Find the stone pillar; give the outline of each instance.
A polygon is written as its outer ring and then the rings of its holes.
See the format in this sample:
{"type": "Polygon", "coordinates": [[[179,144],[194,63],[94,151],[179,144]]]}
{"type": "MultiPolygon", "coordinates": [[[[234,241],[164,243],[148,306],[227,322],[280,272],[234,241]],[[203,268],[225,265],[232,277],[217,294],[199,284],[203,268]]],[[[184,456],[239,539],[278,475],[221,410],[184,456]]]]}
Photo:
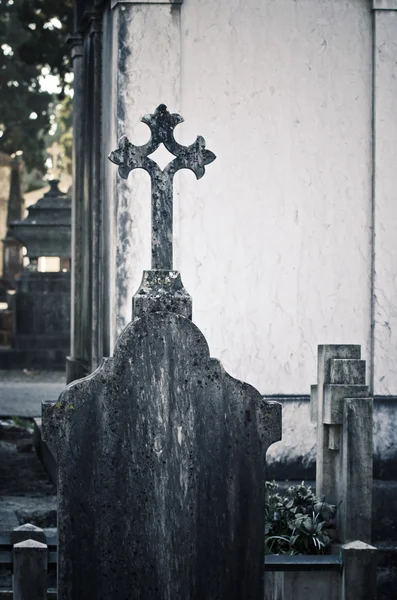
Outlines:
{"type": "Polygon", "coordinates": [[[46,600],[47,596],[47,583],[48,551],[45,534],[42,529],[30,524],[26,524],[13,530],[12,537],[14,559],[13,578],[13,596],[14,600],[46,600]]]}
{"type": "Polygon", "coordinates": [[[66,364],[67,378],[68,383],[84,375],[86,372],[82,365],[81,318],[81,300],[83,292],[82,267],[82,214],[83,192],[83,165],[81,160],[82,154],[83,138],[81,134],[83,126],[83,37],[77,33],[67,40],[71,47],[74,79],[73,114],[73,167],[72,202],[72,242],[71,247],[72,251],[71,262],[71,356],[67,358],[66,364]]]}
{"type": "Polygon", "coordinates": [[[317,404],[317,408],[312,410],[312,417],[317,415],[317,443],[316,490],[319,495],[325,497],[326,501],[337,506],[337,528],[339,540],[348,542],[359,538],[367,542],[371,539],[372,493],[372,455],[373,447],[372,436],[373,432],[372,419],[373,400],[368,397],[368,388],[365,384],[365,361],[360,359],[360,346],[343,345],[335,346],[319,346],[318,355],[318,386],[312,386],[311,404],[317,404]]]}
{"type": "Polygon", "coordinates": [[[343,545],[341,549],[343,565],[341,600],[376,600],[377,596],[377,582],[376,578],[377,556],[377,552],[376,548],[360,541],[356,541],[343,545]]]}
{"type": "Polygon", "coordinates": [[[372,337],[373,371],[371,379],[374,395],[397,395],[397,371],[395,367],[397,360],[397,312],[395,308],[395,301],[397,294],[397,280],[395,276],[397,260],[397,245],[395,239],[397,224],[397,122],[395,116],[397,92],[397,0],[373,0],[374,18],[374,112],[373,116],[374,130],[374,187],[373,210],[373,286],[372,337]]]}
{"type": "Polygon", "coordinates": [[[75,193],[76,223],[76,245],[74,285],[73,333],[74,337],[73,348],[68,370],[68,381],[81,377],[89,373],[97,367],[103,355],[102,344],[102,270],[101,239],[103,232],[102,208],[101,137],[102,103],[101,96],[102,64],[102,12],[89,6],[80,16],[77,26],[83,37],[82,50],[75,59],[76,69],[79,76],[75,131],[79,131],[79,138],[74,147],[76,172],[75,193]]]}
{"type": "Polygon", "coordinates": [[[104,224],[102,216],[101,153],[101,129],[102,107],[101,88],[102,74],[102,19],[101,12],[96,10],[89,13],[90,25],[89,34],[91,39],[92,57],[90,68],[92,69],[92,129],[91,184],[91,283],[92,287],[91,326],[91,371],[98,367],[103,357],[103,339],[102,330],[103,326],[102,299],[103,291],[101,247],[104,224]]]}
{"type": "Polygon", "coordinates": [[[104,290],[103,305],[104,314],[103,351],[105,355],[111,354],[117,335],[131,319],[131,299],[139,287],[142,269],[150,269],[151,262],[150,245],[150,205],[147,175],[139,170],[126,180],[117,177],[117,171],[106,158],[110,150],[116,147],[120,137],[125,134],[139,144],[148,140],[148,128],[140,123],[142,116],[161,103],[165,103],[171,112],[178,112],[180,108],[180,0],[159,0],[155,2],[148,0],[112,0],[109,10],[104,11],[103,20],[102,138],[103,154],[104,234],[102,254],[104,290]]]}
{"type": "MultiPolygon", "coordinates": [[[[335,358],[344,359],[360,359],[361,353],[360,346],[348,345],[319,345],[318,350],[317,381],[317,385],[312,387],[311,405],[316,404],[317,408],[310,411],[317,415],[317,458],[316,481],[316,490],[318,494],[325,495],[329,502],[334,494],[332,476],[332,455],[328,446],[328,439],[327,430],[323,427],[324,411],[324,384],[331,384],[330,377],[330,360],[335,358]]],[[[352,391],[349,395],[353,395],[352,391]]]]}
{"type": "Polygon", "coordinates": [[[9,227],[11,222],[23,218],[24,202],[21,190],[20,174],[21,166],[21,162],[16,156],[11,163],[10,186],[7,219],[7,232],[6,237],[2,240],[4,248],[3,251],[3,274],[4,278],[14,278],[22,272],[23,268],[22,245],[11,235],[9,227]]]}

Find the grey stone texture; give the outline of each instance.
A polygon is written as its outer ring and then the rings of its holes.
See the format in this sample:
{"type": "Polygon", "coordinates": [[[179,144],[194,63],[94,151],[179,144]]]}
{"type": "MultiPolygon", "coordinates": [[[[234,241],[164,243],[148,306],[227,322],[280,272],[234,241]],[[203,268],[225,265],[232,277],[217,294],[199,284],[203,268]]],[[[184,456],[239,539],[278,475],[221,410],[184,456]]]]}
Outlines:
{"type": "Polygon", "coordinates": [[[58,499],[59,570],[58,600],[74,600],[128,598],[201,600],[217,598],[232,600],[263,600],[263,556],[265,456],[267,447],[281,436],[280,404],[266,402],[254,388],[229,376],[217,360],[210,358],[207,343],[197,327],[187,318],[166,311],[145,315],[131,323],[120,336],[112,359],[108,359],[90,376],[69,385],[56,402],[43,404],[43,427],[45,439],[57,447],[59,468],[58,499]]]}
{"type": "Polygon", "coordinates": [[[360,346],[348,345],[328,345],[318,347],[318,384],[312,387],[312,406],[311,415],[316,419],[317,429],[316,491],[329,502],[337,505],[337,530],[339,539],[344,543],[359,539],[367,542],[371,541],[373,445],[373,399],[368,396],[368,388],[365,384],[365,361],[360,359],[361,351],[360,346]]]}
{"type": "Polygon", "coordinates": [[[302,571],[292,572],[281,573],[278,575],[283,575],[283,597],[276,600],[307,600],[308,596],[311,600],[341,600],[340,595],[340,573],[329,571],[314,571],[310,572],[302,571]],[[309,596],[308,589],[312,590],[309,596]]]}
{"type": "Polygon", "coordinates": [[[10,297],[14,323],[10,349],[5,348],[0,350],[0,369],[35,368],[55,370],[64,368],[66,357],[70,350],[70,272],[42,272],[25,270],[17,283],[16,293],[10,297]]]}
{"type": "Polygon", "coordinates": [[[44,544],[46,543],[46,536],[43,529],[34,525],[30,523],[25,524],[20,526],[13,529],[12,536],[12,543],[15,544],[28,540],[32,540],[40,542],[44,544]]]}
{"type": "Polygon", "coordinates": [[[14,600],[47,600],[47,570],[48,554],[47,545],[41,542],[30,539],[14,544],[13,549],[14,562],[13,569],[13,594],[14,600]]]}
{"type": "Polygon", "coordinates": [[[205,141],[202,136],[198,136],[195,142],[187,147],[180,144],[174,139],[174,130],[177,125],[183,122],[183,118],[178,114],[170,114],[165,105],[161,103],[153,114],[144,115],[142,122],[148,125],[151,131],[150,141],[142,146],[134,146],[125,135],[119,140],[119,149],[110,153],[109,159],[119,166],[119,173],[122,178],[127,179],[130,172],[138,167],[145,170],[150,174],[152,185],[152,269],[173,270],[173,178],[180,169],[190,169],[199,180],[205,173],[205,166],[213,162],[216,158],[214,154],[205,148],[205,141]],[[163,170],[148,156],[155,152],[161,144],[175,157],[163,170]]]}
{"type": "Polygon", "coordinates": [[[133,318],[138,318],[148,313],[163,311],[174,312],[190,319],[192,318],[192,299],[183,286],[179,271],[149,270],[151,271],[144,271],[141,284],[137,292],[133,298],[133,318]]]}
{"type": "Polygon", "coordinates": [[[27,257],[35,259],[41,256],[52,256],[70,258],[71,254],[71,199],[58,189],[59,180],[51,180],[50,185],[50,190],[35,204],[28,208],[28,216],[22,220],[15,220],[10,223],[11,234],[27,249],[27,257]]]}
{"type": "Polygon", "coordinates": [[[21,190],[21,160],[16,156],[10,163],[11,169],[9,195],[7,211],[7,232],[5,237],[1,242],[3,245],[3,254],[2,275],[6,280],[11,281],[21,273],[23,268],[22,247],[21,243],[14,238],[11,232],[11,222],[16,219],[21,219],[24,207],[24,200],[21,190]]]}
{"type": "Polygon", "coordinates": [[[50,190],[34,205],[28,208],[29,213],[28,218],[10,223],[10,230],[15,239],[26,248],[30,263],[17,282],[15,295],[8,294],[9,307],[13,313],[13,328],[11,340],[12,349],[2,349],[0,353],[0,368],[15,368],[22,367],[55,369],[64,367],[66,357],[70,351],[70,272],[37,272],[38,257],[55,256],[68,260],[71,255],[71,200],[57,188],[58,181],[53,179],[50,183],[50,190]]]}
{"type": "MultiPolygon", "coordinates": [[[[83,231],[89,231],[91,213],[87,210],[84,215],[85,206],[83,201],[84,181],[84,169],[86,165],[83,159],[84,150],[86,146],[83,110],[84,103],[83,98],[84,83],[83,68],[83,36],[77,33],[67,39],[71,49],[74,79],[73,84],[74,91],[73,106],[73,130],[82,134],[73,136],[73,170],[72,193],[72,221],[71,276],[72,283],[71,294],[71,355],[67,357],[66,366],[68,383],[87,374],[88,353],[87,324],[83,329],[82,322],[82,316],[86,314],[89,303],[88,293],[84,293],[84,288],[89,280],[89,274],[83,269],[89,269],[91,262],[88,257],[84,261],[84,253],[88,254],[88,248],[83,246],[83,231]]],[[[74,9],[78,10],[76,4],[74,9]]]]}
{"type": "Polygon", "coordinates": [[[377,550],[375,547],[360,541],[354,541],[342,546],[341,550],[344,567],[343,571],[342,582],[341,600],[376,600],[377,596],[376,579],[377,557],[377,550]]]}

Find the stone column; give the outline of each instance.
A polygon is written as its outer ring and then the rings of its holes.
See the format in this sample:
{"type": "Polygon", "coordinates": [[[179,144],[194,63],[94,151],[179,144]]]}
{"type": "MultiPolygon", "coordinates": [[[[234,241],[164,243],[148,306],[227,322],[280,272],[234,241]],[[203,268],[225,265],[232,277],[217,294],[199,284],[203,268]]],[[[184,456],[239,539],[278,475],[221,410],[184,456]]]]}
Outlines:
{"type": "Polygon", "coordinates": [[[376,548],[360,541],[355,541],[350,543],[343,545],[341,549],[343,562],[343,570],[341,596],[341,600],[376,600],[377,596],[377,582],[376,578],[377,556],[377,552],[376,548]]]}
{"type": "Polygon", "coordinates": [[[144,143],[149,138],[149,130],[139,122],[143,116],[161,103],[166,104],[170,112],[180,112],[180,21],[181,0],[129,0],[123,1],[113,0],[103,16],[103,41],[102,120],[104,219],[102,256],[104,289],[103,306],[104,314],[103,351],[106,356],[112,352],[117,335],[131,319],[131,301],[133,295],[139,287],[142,270],[151,268],[150,242],[150,200],[147,175],[140,171],[130,175],[128,181],[117,178],[117,171],[105,157],[115,148],[120,137],[125,134],[139,144],[144,143]]]}
{"type": "Polygon", "coordinates": [[[359,538],[368,543],[371,538],[372,494],[372,475],[373,427],[372,422],[373,400],[368,397],[368,388],[365,384],[365,361],[360,359],[360,346],[343,345],[335,346],[319,346],[318,361],[318,386],[312,386],[312,404],[317,404],[316,410],[312,410],[312,416],[317,417],[317,442],[316,491],[320,496],[324,496],[326,501],[337,506],[337,529],[339,539],[346,543],[359,538]]]}
{"type": "Polygon", "coordinates": [[[26,524],[13,530],[12,535],[14,561],[13,576],[13,594],[14,600],[46,600],[47,596],[47,579],[48,551],[45,534],[42,529],[30,524],[26,524]]]}
{"type": "Polygon", "coordinates": [[[6,237],[2,240],[4,248],[3,251],[3,277],[12,279],[21,274],[23,268],[22,245],[11,235],[9,227],[11,222],[19,220],[23,217],[24,201],[21,190],[20,174],[21,168],[21,162],[16,156],[11,163],[10,186],[7,217],[7,232],[6,237]]]}
{"type": "Polygon", "coordinates": [[[103,322],[102,299],[103,291],[102,268],[102,258],[101,253],[103,229],[106,225],[103,221],[102,215],[101,154],[102,84],[102,17],[100,11],[96,10],[89,14],[90,25],[89,30],[89,35],[91,39],[91,58],[90,69],[92,69],[92,138],[90,142],[92,148],[91,161],[91,193],[91,287],[92,291],[91,304],[91,361],[90,370],[92,371],[98,367],[103,357],[103,322]]]}
{"type": "Polygon", "coordinates": [[[83,150],[83,138],[81,134],[83,125],[83,37],[77,33],[68,39],[72,53],[74,80],[73,117],[73,176],[72,199],[72,231],[71,286],[71,356],[67,358],[67,383],[86,374],[82,364],[81,317],[81,300],[83,292],[82,269],[82,215],[83,193],[83,163],[81,159],[83,150]]]}
{"type": "Polygon", "coordinates": [[[397,312],[395,308],[395,300],[397,296],[397,279],[396,275],[397,255],[396,233],[397,225],[397,125],[395,114],[397,95],[397,0],[373,0],[374,20],[374,135],[374,187],[373,210],[373,297],[372,334],[373,371],[371,376],[374,395],[397,395],[397,312]]]}
{"type": "MultiPolygon", "coordinates": [[[[330,375],[330,359],[360,359],[361,353],[360,346],[354,345],[320,345],[318,348],[317,385],[312,387],[312,392],[311,405],[316,404],[317,410],[312,409],[312,414],[316,414],[317,420],[317,457],[316,480],[316,489],[318,494],[325,495],[328,501],[332,501],[331,499],[335,492],[332,479],[332,455],[328,445],[328,441],[327,430],[323,428],[324,418],[324,384],[331,384],[330,375]]],[[[349,395],[354,395],[351,391],[349,395]]]]}

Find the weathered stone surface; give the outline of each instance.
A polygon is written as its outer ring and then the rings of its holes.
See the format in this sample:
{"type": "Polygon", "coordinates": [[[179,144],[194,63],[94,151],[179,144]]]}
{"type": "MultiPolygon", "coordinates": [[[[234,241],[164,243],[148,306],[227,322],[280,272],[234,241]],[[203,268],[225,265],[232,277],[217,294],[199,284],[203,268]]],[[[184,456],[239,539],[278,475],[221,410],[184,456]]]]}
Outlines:
{"type": "Polygon", "coordinates": [[[365,385],[339,385],[325,384],[323,387],[323,424],[330,425],[342,425],[343,421],[343,415],[344,401],[348,396],[366,398],[368,395],[368,387],[365,385]]]}
{"type": "Polygon", "coordinates": [[[133,318],[138,318],[148,313],[162,311],[174,312],[190,319],[192,318],[192,299],[183,286],[180,273],[176,271],[151,270],[149,271],[144,271],[142,281],[140,287],[133,298],[133,318]]]}
{"type": "Polygon", "coordinates": [[[373,399],[368,397],[368,388],[365,384],[365,361],[360,359],[360,346],[319,346],[318,363],[318,385],[312,391],[312,403],[317,402],[317,445],[316,490],[319,495],[324,495],[327,501],[337,506],[337,530],[339,539],[344,542],[360,539],[366,542],[371,540],[373,427],[373,399]]]}
{"type": "Polygon", "coordinates": [[[375,547],[358,540],[343,545],[341,549],[344,567],[343,571],[341,596],[342,600],[373,600],[377,598],[376,582],[377,550],[375,547]]]}
{"type": "Polygon", "coordinates": [[[335,494],[335,489],[332,464],[334,458],[328,446],[328,438],[324,426],[324,384],[331,384],[331,365],[333,359],[361,359],[361,347],[358,345],[318,345],[318,361],[317,368],[318,372],[317,385],[317,449],[316,489],[318,494],[326,496],[330,502],[335,494]]]}
{"type": "Polygon", "coordinates": [[[373,463],[373,398],[346,398],[344,404],[342,433],[343,443],[341,451],[339,486],[341,499],[343,499],[343,506],[338,510],[337,519],[337,525],[340,537],[345,542],[349,542],[359,538],[364,542],[371,542],[372,494],[373,483],[372,479],[373,463]]]}
{"type": "Polygon", "coordinates": [[[12,543],[16,544],[24,541],[31,540],[37,541],[42,543],[46,543],[46,537],[44,532],[42,528],[36,526],[30,523],[25,524],[15,528],[12,533],[12,543]]]}
{"type": "Polygon", "coordinates": [[[71,254],[71,199],[58,189],[58,179],[50,182],[50,190],[35,204],[28,208],[29,215],[24,219],[10,222],[12,236],[27,248],[27,257],[35,259],[41,256],[53,256],[70,258],[71,254]]]}
{"type": "Polygon", "coordinates": [[[52,272],[44,273],[25,269],[17,284],[17,293],[12,296],[14,317],[14,324],[11,349],[4,349],[0,353],[0,368],[6,369],[19,367],[57,369],[64,368],[66,357],[70,350],[70,272],[52,272]]]}
{"type": "Polygon", "coordinates": [[[11,169],[10,178],[10,183],[7,216],[7,231],[5,236],[1,241],[3,248],[2,257],[3,259],[1,268],[3,276],[7,279],[11,280],[20,275],[23,269],[22,248],[21,244],[14,238],[10,230],[11,224],[14,219],[21,219],[24,207],[24,200],[21,189],[21,160],[16,155],[10,162],[11,169]]]}
{"type": "Polygon", "coordinates": [[[69,385],[56,403],[43,405],[44,436],[57,446],[59,466],[58,502],[59,562],[58,599],[65,600],[141,598],[145,600],[180,599],[263,600],[263,552],[265,456],[268,445],[280,436],[279,405],[266,403],[254,388],[229,376],[217,360],[210,358],[207,343],[197,327],[188,319],[172,313],[158,312],[144,316],[130,324],[119,338],[114,355],[90,376],[69,385]]]}
{"type": "Polygon", "coordinates": [[[178,114],[170,114],[165,105],[161,103],[153,114],[147,114],[142,118],[142,122],[148,125],[151,131],[151,137],[148,143],[141,146],[134,146],[125,135],[119,141],[119,149],[110,153],[109,159],[119,166],[119,173],[121,177],[127,179],[130,172],[138,167],[145,170],[150,174],[152,185],[152,269],[173,270],[173,180],[176,172],[182,169],[190,169],[199,180],[205,173],[205,166],[215,161],[215,154],[205,148],[205,141],[202,136],[198,136],[193,144],[187,147],[180,144],[174,139],[174,130],[177,125],[183,122],[183,118],[178,114]],[[163,170],[149,156],[155,152],[161,144],[175,157],[163,170]]]}
{"type": "Polygon", "coordinates": [[[48,558],[47,549],[47,545],[40,542],[31,539],[14,544],[13,549],[14,561],[13,584],[13,596],[14,600],[47,600],[47,564],[48,558]]]}
{"type": "Polygon", "coordinates": [[[330,360],[330,384],[337,384],[365,385],[366,365],[366,361],[359,359],[343,359],[338,358],[330,360]]]}

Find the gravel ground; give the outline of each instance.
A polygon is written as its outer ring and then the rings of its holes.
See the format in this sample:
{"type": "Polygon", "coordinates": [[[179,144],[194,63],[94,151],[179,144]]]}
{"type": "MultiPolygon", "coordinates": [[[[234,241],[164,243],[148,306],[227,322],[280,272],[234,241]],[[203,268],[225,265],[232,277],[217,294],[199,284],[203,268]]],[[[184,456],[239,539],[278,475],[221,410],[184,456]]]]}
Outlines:
{"type": "Polygon", "coordinates": [[[50,527],[55,525],[55,508],[56,504],[55,489],[33,447],[31,421],[3,419],[0,422],[0,531],[5,531],[27,522],[33,522],[38,526],[50,527]]]}
{"type": "Polygon", "coordinates": [[[37,371],[25,369],[23,370],[0,370],[0,385],[3,383],[23,383],[27,384],[44,383],[62,383],[66,386],[66,376],[64,371],[37,371]]]}
{"type": "Polygon", "coordinates": [[[42,401],[52,400],[56,401],[59,395],[66,385],[65,372],[6,371],[0,369],[0,417],[14,416],[23,417],[36,417],[41,415],[41,405],[42,401]]]}
{"type": "Polygon", "coordinates": [[[40,527],[54,527],[56,518],[56,491],[34,449],[32,442],[32,421],[28,418],[41,415],[41,401],[46,400],[56,400],[66,384],[64,372],[0,371],[0,531],[8,531],[28,521],[40,527]]]}

